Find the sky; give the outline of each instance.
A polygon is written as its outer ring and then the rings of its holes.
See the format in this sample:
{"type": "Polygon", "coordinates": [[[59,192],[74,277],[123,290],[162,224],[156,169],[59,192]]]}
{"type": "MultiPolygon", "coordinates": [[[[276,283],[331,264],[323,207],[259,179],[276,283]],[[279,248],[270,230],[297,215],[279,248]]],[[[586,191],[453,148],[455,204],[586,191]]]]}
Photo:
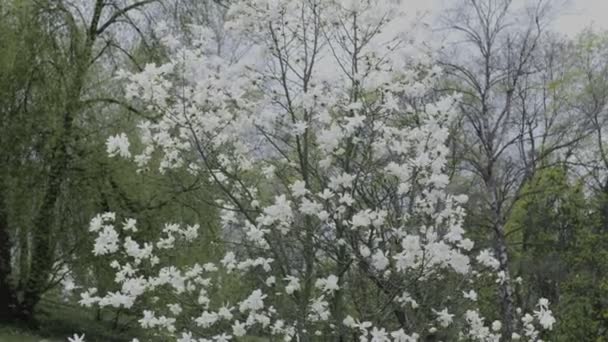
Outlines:
{"type": "Polygon", "coordinates": [[[594,28],[603,30],[608,29],[608,0],[570,0],[561,14],[557,19],[555,23],[556,29],[562,33],[570,35],[579,32],[587,26],[591,24],[594,28]]]}
{"type": "MultiPolygon", "coordinates": [[[[608,0],[544,0],[544,1],[557,4],[562,3],[564,4],[558,8],[558,13],[553,23],[553,29],[565,35],[572,36],[579,32],[591,24],[596,29],[608,30],[608,0]]],[[[408,0],[416,10],[424,11],[428,11],[432,14],[436,14],[440,13],[442,9],[450,5],[455,0],[408,0]]],[[[527,0],[514,0],[514,4],[523,3],[527,0]]]]}

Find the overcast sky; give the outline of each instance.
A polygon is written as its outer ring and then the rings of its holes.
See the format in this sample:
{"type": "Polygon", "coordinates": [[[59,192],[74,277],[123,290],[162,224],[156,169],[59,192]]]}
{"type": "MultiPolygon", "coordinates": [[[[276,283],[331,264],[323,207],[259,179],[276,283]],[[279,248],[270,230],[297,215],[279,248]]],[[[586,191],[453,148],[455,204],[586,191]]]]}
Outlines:
{"type": "MultiPolygon", "coordinates": [[[[564,6],[559,10],[559,14],[554,23],[554,27],[557,31],[570,36],[579,32],[584,28],[590,25],[597,29],[608,29],[608,0],[543,0],[552,3],[564,3],[564,6]]],[[[439,13],[444,8],[454,2],[454,0],[409,0],[417,10],[428,11],[433,14],[439,13]]],[[[527,0],[514,0],[515,3],[525,2],[527,0]]]]}
{"type": "Polygon", "coordinates": [[[608,0],[570,0],[563,12],[556,22],[556,29],[563,33],[570,34],[578,32],[587,26],[592,25],[597,29],[608,29],[608,0]]]}

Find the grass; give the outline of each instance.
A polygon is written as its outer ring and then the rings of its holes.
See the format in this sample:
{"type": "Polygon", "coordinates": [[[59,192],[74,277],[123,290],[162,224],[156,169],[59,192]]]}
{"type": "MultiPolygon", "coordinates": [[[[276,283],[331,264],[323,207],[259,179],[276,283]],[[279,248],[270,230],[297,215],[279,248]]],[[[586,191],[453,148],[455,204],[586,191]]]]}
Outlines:
{"type": "MultiPolygon", "coordinates": [[[[32,330],[19,326],[0,326],[0,342],[67,342],[67,336],[85,333],[87,342],[122,342],[131,341],[133,333],[137,335],[138,331],[127,331],[114,328],[114,311],[104,310],[98,318],[95,310],[84,308],[73,302],[64,302],[56,294],[50,293],[43,298],[36,310],[37,330],[32,330]]],[[[122,314],[119,322],[122,327],[128,316],[122,314]]]]}
{"type": "MultiPolygon", "coordinates": [[[[99,318],[95,310],[84,308],[74,304],[61,301],[56,295],[47,294],[38,307],[36,317],[38,324],[38,329],[34,331],[19,327],[0,326],[0,342],[67,342],[67,338],[76,334],[85,334],[87,342],[124,342],[131,341],[134,336],[145,336],[145,333],[132,322],[133,318],[123,314],[119,321],[124,328],[124,323],[131,322],[131,327],[125,330],[114,329],[114,311],[104,311],[99,318]]],[[[251,336],[242,340],[246,342],[268,342],[267,338],[251,336]]]]}
{"type": "MultiPolygon", "coordinates": [[[[62,340],[50,338],[46,338],[41,336],[37,336],[29,332],[21,330],[16,328],[6,327],[0,327],[0,342],[42,342],[40,341],[49,342],[59,342],[62,340]]],[[[67,341],[67,339],[62,341],[67,341]]]]}

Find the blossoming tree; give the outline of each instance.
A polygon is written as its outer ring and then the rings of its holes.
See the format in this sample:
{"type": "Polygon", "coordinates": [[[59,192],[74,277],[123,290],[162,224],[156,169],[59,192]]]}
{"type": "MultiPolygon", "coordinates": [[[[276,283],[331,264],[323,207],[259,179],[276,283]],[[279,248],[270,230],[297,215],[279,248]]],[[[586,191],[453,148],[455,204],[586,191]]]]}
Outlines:
{"type": "MultiPolygon", "coordinates": [[[[93,253],[108,259],[116,273],[117,291],[100,294],[94,288],[82,293],[81,304],[141,309],[139,325],[164,339],[183,341],[229,341],[251,334],[300,341],[321,340],[414,341],[430,338],[493,341],[500,339],[501,322],[485,320],[476,308],[475,278],[495,277],[497,260],[486,250],[474,260],[468,259],[474,243],[464,236],[462,204],[467,196],[455,196],[446,191],[449,180],[445,172],[448,151],[446,141],[456,99],[431,91],[442,71],[433,64],[433,48],[423,42],[424,25],[407,16],[400,1],[380,0],[253,0],[232,2],[220,40],[215,32],[199,28],[200,40],[185,48],[169,36],[164,39],[172,53],[172,61],[161,66],[148,65],[142,73],[124,73],[127,98],[155,114],[156,120],[142,121],[137,139],[141,150],[132,156],[128,137],[123,133],[107,139],[108,154],[134,160],[142,172],[153,166],[163,171],[183,167],[197,177],[208,177],[215,185],[213,200],[220,209],[224,258],[178,268],[171,261],[182,245],[194,242],[198,235],[199,225],[166,224],[159,241],[137,241],[137,221],[132,218],[118,219],[115,213],[102,213],[92,220],[89,229],[97,234],[93,253]],[[239,281],[242,294],[220,297],[222,284],[239,281]]],[[[539,302],[538,311],[523,316],[520,332],[512,337],[538,340],[536,322],[548,329],[554,322],[546,301],[539,302]]]]}

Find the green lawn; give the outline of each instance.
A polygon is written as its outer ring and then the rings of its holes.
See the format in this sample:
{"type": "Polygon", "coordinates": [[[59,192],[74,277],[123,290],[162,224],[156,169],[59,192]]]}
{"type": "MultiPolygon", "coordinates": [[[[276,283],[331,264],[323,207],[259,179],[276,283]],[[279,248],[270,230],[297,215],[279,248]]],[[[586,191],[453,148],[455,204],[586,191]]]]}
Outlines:
{"type": "MultiPolygon", "coordinates": [[[[56,339],[51,339],[33,335],[26,332],[16,330],[16,329],[0,327],[0,342],[43,342],[41,341],[48,342],[59,342],[61,341],[56,339]]],[[[68,341],[66,340],[60,342],[62,342],[68,341]]]]}
{"type": "Polygon", "coordinates": [[[66,303],[57,299],[51,294],[47,294],[38,307],[36,317],[38,325],[38,329],[33,331],[26,328],[0,325],[0,342],[67,342],[67,337],[72,336],[76,333],[80,334],[85,333],[87,342],[122,342],[131,341],[131,336],[113,329],[113,316],[110,312],[105,315],[103,320],[96,320],[94,311],[79,306],[73,303],[66,303]]]}
{"type": "MultiPolygon", "coordinates": [[[[75,333],[85,334],[87,342],[128,342],[135,336],[145,337],[145,332],[137,329],[137,323],[131,323],[132,327],[125,331],[118,331],[113,328],[114,322],[113,311],[107,310],[102,316],[101,320],[96,319],[95,311],[74,305],[61,302],[48,295],[39,305],[37,317],[39,325],[38,330],[33,331],[18,327],[0,325],[0,342],[67,342],[67,338],[75,333]]],[[[245,342],[269,342],[266,338],[252,336],[241,339],[245,342]]],[[[121,320],[131,320],[135,318],[123,315],[121,320]]]]}

